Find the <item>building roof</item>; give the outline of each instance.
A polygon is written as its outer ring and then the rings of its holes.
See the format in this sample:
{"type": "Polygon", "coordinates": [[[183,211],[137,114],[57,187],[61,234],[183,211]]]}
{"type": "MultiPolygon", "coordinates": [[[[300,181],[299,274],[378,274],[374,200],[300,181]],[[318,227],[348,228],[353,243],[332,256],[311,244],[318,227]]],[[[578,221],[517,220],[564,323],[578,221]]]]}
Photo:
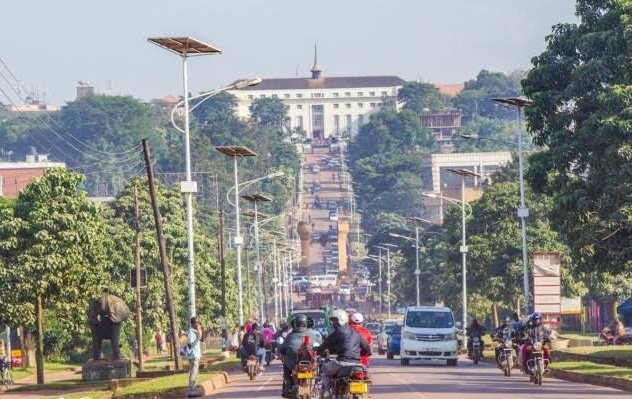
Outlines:
{"type": "Polygon", "coordinates": [[[435,86],[439,91],[441,93],[447,96],[453,97],[457,95],[464,89],[464,85],[463,83],[455,84],[444,84],[438,83],[440,84],[435,84],[435,86]]]}
{"type": "Polygon", "coordinates": [[[288,78],[264,79],[259,85],[252,87],[248,87],[240,90],[246,91],[285,90],[320,89],[335,89],[356,88],[379,87],[389,87],[402,86],[406,81],[396,76],[354,76],[352,77],[325,77],[317,79],[305,78],[288,78]]]}

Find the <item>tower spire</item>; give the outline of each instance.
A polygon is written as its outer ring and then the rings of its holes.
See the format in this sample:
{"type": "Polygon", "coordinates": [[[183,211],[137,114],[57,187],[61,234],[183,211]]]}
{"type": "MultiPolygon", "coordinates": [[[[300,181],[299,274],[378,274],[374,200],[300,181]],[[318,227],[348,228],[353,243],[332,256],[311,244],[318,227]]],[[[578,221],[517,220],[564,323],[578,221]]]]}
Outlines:
{"type": "Polygon", "coordinates": [[[317,62],[317,45],[315,42],[314,47],[314,62],[311,71],[312,75],[312,79],[319,79],[322,71],[319,66],[317,62]]]}

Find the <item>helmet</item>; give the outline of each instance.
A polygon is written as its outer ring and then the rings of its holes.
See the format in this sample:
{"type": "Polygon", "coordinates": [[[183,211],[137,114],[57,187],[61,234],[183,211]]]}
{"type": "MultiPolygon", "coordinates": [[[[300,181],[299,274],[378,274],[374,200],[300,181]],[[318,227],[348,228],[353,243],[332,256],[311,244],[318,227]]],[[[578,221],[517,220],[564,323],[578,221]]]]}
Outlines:
{"type": "Polygon", "coordinates": [[[337,323],[341,326],[347,325],[349,320],[349,318],[348,313],[341,309],[337,309],[332,312],[332,313],[329,318],[330,320],[334,320],[335,319],[337,323]]]}
{"type": "Polygon", "coordinates": [[[537,312],[533,313],[532,317],[534,320],[541,319],[542,317],[541,313],[537,312]]]}
{"type": "Polygon", "coordinates": [[[301,313],[302,314],[297,314],[292,320],[293,327],[296,328],[306,328],[308,325],[308,320],[306,315],[301,313]]]}
{"type": "Polygon", "coordinates": [[[511,319],[508,315],[507,318],[506,316],[504,320],[507,324],[511,323],[511,319]]]}
{"type": "Polygon", "coordinates": [[[364,319],[363,315],[361,313],[357,312],[356,312],[352,314],[350,318],[350,321],[355,324],[359,324],[363,323],[364,319]]]}
{"type": "Polygon", "coordinates": [[[310,317],[307,317],[307,327],[311,329],[312,328],[314,328],[315,322],[314,324],[314,320],[310,317]]]}

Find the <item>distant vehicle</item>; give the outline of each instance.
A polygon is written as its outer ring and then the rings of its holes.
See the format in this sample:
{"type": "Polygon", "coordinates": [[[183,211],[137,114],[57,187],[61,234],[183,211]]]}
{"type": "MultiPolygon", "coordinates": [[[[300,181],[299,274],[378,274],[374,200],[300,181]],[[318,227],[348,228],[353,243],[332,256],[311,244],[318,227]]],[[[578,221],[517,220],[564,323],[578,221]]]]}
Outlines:
{"type": "Polygon", "coordinates": [[[393,359],[395,355],[400,355],[401,332],[402,326],[396,325],[393,329],[391,333],[388,337],[387,347],[387,351],[386,353],[387,359],[393,359]]]}
{"type": "Polygon", "coordinates": [[[338,281],[337,275],[326,274],[324,275],[315,275],[309,276],[308,280],[310,281],[312,287],[318,287],[331,289],[337,285],[338,281]]]}
{"type": "Polygon", "coordinates": [[[337,210],[338,206],[336,201],[332,200],[328,200],[327,203],[327,208],[330,210],[337,210]]]}
{"type": "Polygon", "coordinates": [[[338,212],[336,211],[330,211],[329,214],[329,221],[338,221],[338,212]]]}
{"type": "Polygon", "coordinates": [[[388,336],[392,331],[395,326],[402,321],[395,319],[388,319],[381,322],[380,332],[378,336],[378,353],[381,355],[385,354],[387,349],[387,344],[388,336]]]}
{"type": "Polygon", "coordinates": [[[441,359],[446,360],[448,366],[456,366],[458,361],[458,348],[457,331],[451,309],[446,307],[428,306],[408,307],[404,319],[400,348],[401,366],[409,365],[411,359],[441,359]]]}
{"type": "Polygon", "coordinates": [[[338,269],[327,269],[325,273],[327,275],[336,275],[336,277],[339,273],[338,269]]]}
{"type": "Polygon", "coordinates": [[[316,241],[320,240],[321,236],[321,233],[315,232],[314,232],[310,234],[310,238],[312,241],[316,241]]]}
{"type": "Polygon", "coordinates": [[[300,283],[307,283],[309,282],[306,276],[294,276],[292,279],[292,285],[294,289],[297,289],[300,283]]]}
{"type": "Polygon", "coordinates": [[[320,171],[320,167],[316,164],[312,165],[312,169],[311,167],[313,173],[319,173],[320,171]]]}
{"type": "Polygon", "coordinates": [[[349,284],[341,284],[338,289],[338,293],[341,295],[351,295],[352,286],[349,284]]]}
{"type": "Polygon", "coordinates": [[[372,335],[373,341],[377,341],[377,339],[380,329],[380,324],[376,322],[370,322],[366,324],[365,328],[369,330],[370,331],[372,335]]]}
{"type": "Polygon", "coordinates": [[[318,330],[323,336],[323,338],[328,334],[331,327],[330,323],[328,319],[328,314],[325,310],[317,309],[307,309],[303,310],[294,310],[291,314],[290,319],[297,314],[305,314],[309,318],[313,320],[314,324],[314,328],[318,330]]]}

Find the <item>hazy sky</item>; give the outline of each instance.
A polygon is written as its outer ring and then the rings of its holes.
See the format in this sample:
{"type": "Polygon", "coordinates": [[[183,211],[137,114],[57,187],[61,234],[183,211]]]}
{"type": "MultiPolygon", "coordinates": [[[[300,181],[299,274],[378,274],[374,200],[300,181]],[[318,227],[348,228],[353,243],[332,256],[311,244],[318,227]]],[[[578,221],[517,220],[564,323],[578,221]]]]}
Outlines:
{"type": "MultiPolygon", "coordinates": [[[[325,76],[393,74],[409,80],[416,79],[432,82],[455,83],[473,78],[480,69],[503,71],[528,68],[531,57],[541,52],[552,25],[561,22],[575,22],[574,0],[209,0],[109,0],[103,1],[57,0],[16,1],[4,0],[0,8],[0,56],[27,88],[36,87],[47,93],[47,99],[60,104],[74,98],[76,81],[83,80],[92,82],[97,91],[131,95],[145,99],[181,92],[181,63],[178,58],[146,42],[148,36],[190,35],[223,49],[223,54],[192,59],[190,63],[191,92],[216,87],[242,77],[284,77],[307,76],[312,63],[314,42],[318,43],[319,62],[325,76]]],[[[7,87],[0,78],[0,87],[7,87]]],[[[0,93],[0,101],[7,102],[0,93]]]]}

